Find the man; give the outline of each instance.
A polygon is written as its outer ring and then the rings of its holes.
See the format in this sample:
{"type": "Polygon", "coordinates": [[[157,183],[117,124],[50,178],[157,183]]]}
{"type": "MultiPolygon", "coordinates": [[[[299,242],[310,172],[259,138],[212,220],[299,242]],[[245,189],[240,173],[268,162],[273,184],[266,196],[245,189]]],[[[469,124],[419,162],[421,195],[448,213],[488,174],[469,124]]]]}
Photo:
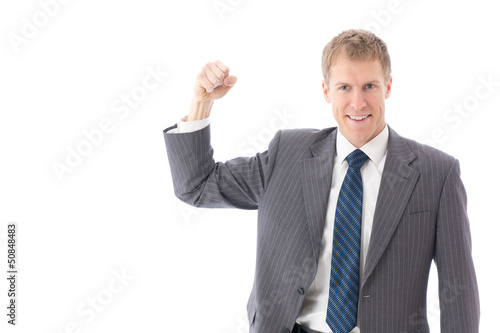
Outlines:
{"type": "Polygon", "coordinates": [[[209,117],[213,101],[224,96],[237,81],[222,62],[208,63],[197,77],[190,113],[179,124],[163,130],[176,194],[184,202],[201,207],[232,207],[258,210],[258,229],[257,260],[254,284],[247,306],[251,332],[306,332],[419,333],[430,332],[426,317],[426,293],[429,270],[433,258],[438,268],[442,332],[479,332],[479,299],[471,252],[471,238],[466,209],[466,195],[461,181],[458,161],[449,155],[400,136],[385,123],[385,100],[390,96],[392,84],[389,55],[385,43],[372,33],[361,30],[349,30],[338,35],[325,46],[322,59],[324,99],[330,104],[339,128],[282,130],[271,141],[268,150],[253,157],[236,158],[223,163],[214,163],[210,140],[209,117]]]}

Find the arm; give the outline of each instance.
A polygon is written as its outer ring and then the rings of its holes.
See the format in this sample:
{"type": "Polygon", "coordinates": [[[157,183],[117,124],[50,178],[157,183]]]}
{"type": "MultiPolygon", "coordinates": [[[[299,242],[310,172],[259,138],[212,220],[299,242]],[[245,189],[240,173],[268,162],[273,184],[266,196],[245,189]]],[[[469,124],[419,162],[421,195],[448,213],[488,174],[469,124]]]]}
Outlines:
{"type": "Polygon", "coordinates": [[[471,333],[478,332],[480,311],[478,290],[475,272],[471,252],[471,238],[469,222],[467,215],[467,202],[466,193],[460,177],[459,164],[456,160],[450,169],[442,191],[439,208],[436,235],[435,261],[437,266],[439,277],[439,291],[441,315],[441,333],[471,333]]]}
{"type": "Polygon", "coordinates": [[[224,163],[220,162],[215,163],[213,156],[213,149],[210,143],[210,125],[200,130],[188,133],[178,134],[164,133],[168,157],[173,180],[175,195],[181,200],[187,203],[198,207],[215,208],[226,208],[231,207],[245,209],[257,209],[260,197],[264,194],[275,163],[281,131],[272,140],[267,151],[257,154],[252,157],[241,157],[229,160],[224,163]]]}
{"type": "Polygon", "coordinates": [[[222,97],[229,91],[236,81],[236,77],[229,75],[229,69],[219,61],[212,63],[207,63],[198,75],[194,88],[194,94],[189,115],[183,118],[179,126],[196,121],[204,126],[183,126],[198,129],[193,131],[178,130],[172,130],[175,126],[165,129],[164,134],[173,182],[176,196],[183,201],[194,206],[205,207],[233,207],[247,209],[256,209],[260,198],[264,192],[272,170],[279,140],[279,133],[272,141],[268,151],[249,158],[236,158],[226,162],[215,163],[213,156],[213,149],[210,143],[210,128],[208,121],[213,101],[222,97]]]}

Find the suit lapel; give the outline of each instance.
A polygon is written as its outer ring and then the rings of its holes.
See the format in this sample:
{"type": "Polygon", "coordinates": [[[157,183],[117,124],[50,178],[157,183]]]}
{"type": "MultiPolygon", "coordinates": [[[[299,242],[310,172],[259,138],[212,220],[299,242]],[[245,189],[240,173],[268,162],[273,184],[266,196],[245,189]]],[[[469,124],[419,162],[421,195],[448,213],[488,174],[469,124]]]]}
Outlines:
{"type": "Polygon", "coordinates": [[[363,286],[376,266],[387,246],[400,220],[410,198],[419,177],[420,173],[409,165],[416,157],[408,146],[405,140],[389,127],[389,138],[387,155],[376,205],[373,222],[373,226],[361,286],[363,286]]]}
{"type": "Polygon", "coordinates": [[[311,241],[311,245],[314,255],[315,260],[318,260],[324,229],[327,208],[333,173],[333,163],[336,146],[336,138],[337,130],[335,129],[322,139],[310,146],[311,156],[301,161],[302,177],[302,187],[303,191],[305,208],[311,241]]]}

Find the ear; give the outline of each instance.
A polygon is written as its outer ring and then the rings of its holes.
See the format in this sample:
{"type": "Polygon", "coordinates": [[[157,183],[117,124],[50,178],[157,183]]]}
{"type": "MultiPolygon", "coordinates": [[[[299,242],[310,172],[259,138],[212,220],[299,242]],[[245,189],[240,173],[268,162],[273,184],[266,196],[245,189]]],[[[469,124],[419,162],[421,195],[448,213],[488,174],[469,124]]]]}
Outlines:
{"type": "Polygon", "coordinates": [[[387,85],[386,90],[385,99],[389,98],[390,94],[391,94],[392,84],[392,76],[391,76],[387,85]]]}
{"type": "Polygon", "coordinates": [[[328,94],[328,87],[323,79],[322,83],[322,87],[323,93],[324,98],[327,103],[331,103],[331,100],[328,94]]]}

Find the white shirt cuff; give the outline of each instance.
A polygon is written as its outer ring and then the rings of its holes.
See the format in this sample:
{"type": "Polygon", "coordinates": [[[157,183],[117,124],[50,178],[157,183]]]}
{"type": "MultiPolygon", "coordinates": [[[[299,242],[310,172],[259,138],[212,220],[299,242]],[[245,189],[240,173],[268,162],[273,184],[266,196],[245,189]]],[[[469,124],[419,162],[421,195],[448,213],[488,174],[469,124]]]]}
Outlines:
{"type": "Polygon", "coordinates": [[[177,123],[177,128],[172,129],[167,132],[168,133],[187,133],[196,131],[200,130],[209,125],[210,121],[210,117],[208,117],[203,119],[195,121],[182,121],[182,120],[177,123]]]}

